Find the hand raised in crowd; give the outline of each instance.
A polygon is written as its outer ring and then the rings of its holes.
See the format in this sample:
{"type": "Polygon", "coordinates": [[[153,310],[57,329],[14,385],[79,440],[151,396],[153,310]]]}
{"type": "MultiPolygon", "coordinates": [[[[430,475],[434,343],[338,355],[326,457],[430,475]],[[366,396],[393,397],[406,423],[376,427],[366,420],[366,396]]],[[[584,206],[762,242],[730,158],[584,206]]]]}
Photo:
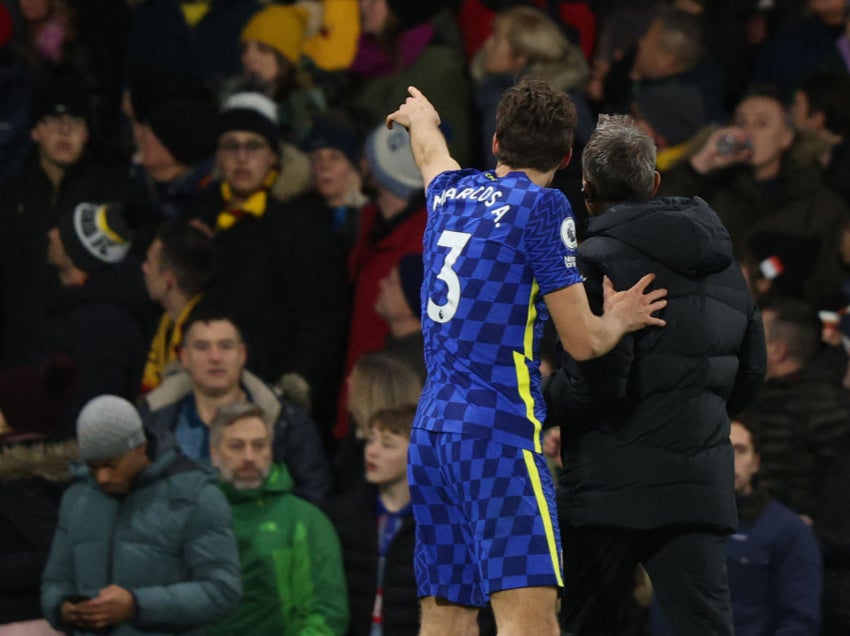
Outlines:
{"type": "Polygon", "coordinates": [[[102,629],[128,620],[135,614],[135,604],[132,594],[121,586],[111,585],[101,590],[96,598],[78,603],[74,603],[67,600],[63,602],[60,610],[62,623],[73,626],[90,629],[102,629]]]}
{"type": "Polygon", "coordinates": [[[616,292],[612,282],[606,275],[603,280],[604,315],[620,323],[626,333],[638,330],[647,326],[663,326],[667,323],[662,319],[650,315],[664,308],[667,304],[665,297],[667,293],[667,289],[656,289],[645,293],[646,288],[650,285],[655,278],[655,274],[650,273],[642,277],[636,284],[626,291],[616,292]]]}
{"type": "Polygon", "coordinates": [[[753,154],[752,142],[746,132],[741,128],[733,126],[719,128],[711,134],[703,145],[690,160],[691,165],[697,173],[702,174],[715,170],[724,168],[737,163],[743,163],[752,158],[753,154]]]}

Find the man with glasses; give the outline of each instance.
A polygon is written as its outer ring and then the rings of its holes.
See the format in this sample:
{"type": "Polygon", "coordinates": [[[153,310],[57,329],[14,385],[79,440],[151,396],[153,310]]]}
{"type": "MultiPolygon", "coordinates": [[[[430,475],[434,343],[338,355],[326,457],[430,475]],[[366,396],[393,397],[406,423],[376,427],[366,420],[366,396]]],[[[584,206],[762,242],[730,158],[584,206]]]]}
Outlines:
{"type": "Polygon", "coordinates": [[[295,373],[306,379],[314,406],[313,414],[319,425],[329,425],[330,418],[322,415],[321,406],[332,404],[336,391],[347,324],[347,284],[343,263],[321,210],[302,200],[299,204],[281,203],[269,193],[280,169],[279,134],[275,103],[259,93],[238,93],[229,99],[219,117],[216,158],[222,179],[213,192],[215,196],[200,219],[214,232],[219,254],[217,274],[202,303],[226,308],[240,324],[248,351],[247,368],[264,380],[273,384],[284,374],[295,373]]]}

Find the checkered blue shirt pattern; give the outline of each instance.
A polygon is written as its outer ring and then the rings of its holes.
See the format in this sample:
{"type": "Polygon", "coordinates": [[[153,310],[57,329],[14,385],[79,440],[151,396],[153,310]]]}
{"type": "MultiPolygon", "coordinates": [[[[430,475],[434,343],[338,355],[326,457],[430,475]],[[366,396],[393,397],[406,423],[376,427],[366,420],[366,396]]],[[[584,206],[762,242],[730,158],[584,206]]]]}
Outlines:
{"type": "Polygon", "coordinates": [[[468,169],[443,173],[433,180],[426,193],[429,216],[424,238],[423,327],[428,378],[414,426],[428,430],[450,432],[491,439],[500,443],[540,452],[540,424],[546,415],[540,388],[539,345],[544,321],[549,317],[542,295],[582,281],[575,264],[575,223],[569,203],[561,191],[537,186],[522,172],[513,172],[501,178],[492,173],[468,169]]]}

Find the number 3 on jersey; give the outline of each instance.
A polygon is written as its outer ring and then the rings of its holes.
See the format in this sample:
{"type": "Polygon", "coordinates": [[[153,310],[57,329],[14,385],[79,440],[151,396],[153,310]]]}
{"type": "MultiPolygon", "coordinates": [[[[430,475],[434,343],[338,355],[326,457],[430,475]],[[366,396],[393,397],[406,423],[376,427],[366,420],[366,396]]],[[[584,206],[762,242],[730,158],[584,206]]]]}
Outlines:
{"type": "Polygon", "coordinates": [[[430,298],[428,299],[427,316],[436,322],[445,323],[452,319],[457,309],[460,298],[460,282],[453,267],[458,257],[471,237],[471,234],[467,233],[445,230],[441,234],[437,242],[437,246],[450,248],[437,278],[445,282],[447,286],[446,301],[444,305],[438,305],[430,298]]]}

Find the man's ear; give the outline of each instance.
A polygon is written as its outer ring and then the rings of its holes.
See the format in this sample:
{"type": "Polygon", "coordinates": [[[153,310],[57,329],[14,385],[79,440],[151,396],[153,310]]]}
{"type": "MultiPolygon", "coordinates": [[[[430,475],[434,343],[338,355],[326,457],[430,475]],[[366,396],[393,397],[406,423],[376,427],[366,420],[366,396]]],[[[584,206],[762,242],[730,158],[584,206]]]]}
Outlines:
{"type": "Polygon", "coordinates": [[[590,204],[594,203],[596,199],[596,194],[595,189],[591,183],[586,179],[582,177],[582,193],[585,201],[590,204]]]}
{"type": "Polygon", "coordinates": [[[499,143],[495,133],[493,134],[491,145],[491,151],[494,157],[498,157],[499,147],[499,143]]]}
{"type": "Polygon", "coordinates": [[[572,158],[573,153],[572,147],[567,154],[563,158],[558,166],[558,170],[566,168],[569,164],[572,158]]]}
{"type": "Polygon", "coordinates": [[[656,196],[656,195],[661,183],[661,176],[660,172],[656,170],[654,173],[654,179],[652,191],[652,197],[656,196]]]}

